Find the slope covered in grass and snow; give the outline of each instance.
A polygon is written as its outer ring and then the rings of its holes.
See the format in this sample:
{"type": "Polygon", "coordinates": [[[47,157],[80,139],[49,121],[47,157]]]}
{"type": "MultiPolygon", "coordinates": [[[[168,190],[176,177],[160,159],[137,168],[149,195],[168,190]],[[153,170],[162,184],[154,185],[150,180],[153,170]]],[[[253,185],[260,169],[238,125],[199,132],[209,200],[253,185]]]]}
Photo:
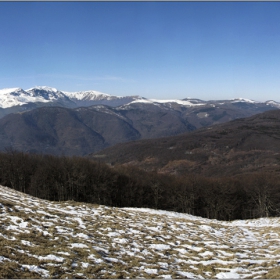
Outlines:
{"type": "Polygon", "coordinates": [[[280,253],[279,245],[280,237],[280,218],[244,221],[224,222],[196,217],[185,214],[147,209],[125,208],[116,208],[72,202],[52,202],[41,200],[1,186],[0,191],[0,278],[139,278],[236,278],[277,278],[277,273],[279,269],[280,253]]]}

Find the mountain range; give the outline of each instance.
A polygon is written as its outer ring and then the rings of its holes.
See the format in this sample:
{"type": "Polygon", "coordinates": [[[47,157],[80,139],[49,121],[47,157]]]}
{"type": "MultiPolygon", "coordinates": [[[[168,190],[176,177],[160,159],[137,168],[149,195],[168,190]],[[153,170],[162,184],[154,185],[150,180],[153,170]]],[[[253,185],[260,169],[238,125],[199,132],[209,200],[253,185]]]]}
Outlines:
{"type": "Polygon", "coordinates": [[[36,108],[40,107],[51,106],[59,106],[69,108],[76,108],[82,106],[89,106],[97,104],[107,104],[111,106],[118,106],[132,101],[138,98],[137,96],[122,97],[114,96],[103,93],[96,91],[89,91],[71,92],[61,91],[51,87],[43,86],[40,86],[24,90],[20,88],[8,88],[0,90],[0,118],[8,114],[26,111],[36,108]]]}
{"type": "Polygon", "coordinates": [[[280,108],[280,103],[273,101],[259,102],[248,99],[239,98],[230,100],[215,100],[205,101],[193,98],[188,98],[180,100],[176,99],[165,100],[149,99],[135,95],[133,96],[116,96],[92,90],[72,92],[62,91],[52,87],[44,86],[38,86],[25,90],[18,88],[6,88],[0,90],[0,107],[2,112],[2,116],[6,114],[5,111],[10,112],[8,109],[15,108],[13,112],[20,111],[25,111],[31,108],[49,106],[60,106],[70,108],[75,108],[85,106],[85,107],[102,104],[114,107],[136,103],[156,104],[159,106],[163,106],[173,108],[182,106],[187,108],[194,107],[200,107],[209,106],[215,107],[217,104],[221,106],[227,104],[239,105],[238,103],[255,105],[252,107],[264,106],[280,108]]]}
{"type": "Polygon", "coordinates": [[[144,197],[154,194],[149,198],[156,201],[163,196],[162,182],[155,180],[159,175],[178,200],[168,194],[174,204],[179,201],[184,204],[196,200],[196,205],[206,208],[210,206],[215,210],[222,205],[221,211],[225,212],[224,193],[231,200],[230,191],[235,188],[244,197],[251,193],[252,200],[244,200],[250,212],[256,210],[252,205],[273,207],[271,196],[278,203],[278,195],[280,163],[280,104],[274,101],[260,102],[244,99],[209,101],[188,98],[183,100],[153,100],[135,96],[117,97],[95,92],[68,93],[45,87],[37,87],[26,91],[19,89],[1,90],[0,150],[11,148],[30,153],[86,156],[99,162],[95,163],[89,160],[97,168],[89,168],[84,158],[57,158],[45,155],[46,162],[39,154],[35,165],[30,164],[31,155],[19,153],[13,160],[13,153],[3,154],[1,180],[12,188],[0,186],[0,213],[2,218],[0,228],[0,247],[4,249],[0,254],[0,278],[209,278],[279,278],[279,218],[264,218],[253,220],[218,221],[175,212],[142,208],[121,208],[60,199],[70,191],[81,194],[93,186],[92,197],[105,199],[107,191],[111,189],[108,198],[131,199],[136,187],[144,197]],[[26,190],[26,185],[37,194],[44,190],[47,196],[55,190],[60,196],[59,201],[52,202],[34,197],[11,188],[26,190]],[[130,170],[133,177],[140,176],[143,186],[149,178],[151,187],[149,192],[124,175],[130,170]],[[101,166],[113,171],[124,170],[112,180],[101,166]],[[115,165],[136,166],[147,171],[156,171],[163,174],[136,172],[134,168],[115,165]],[[205,197],[212,198],[206,203],[200,193],[209,188],[205,197]],[[247,177],[244,190],[237,182],[247,177]],[[96,180],[85,175],[84,170],[96,175],[96,180]],[[170,184],[172,178],[178,179],[178,186],[170,184]],[[104,184],[103,177],[115,183],[104,184]],[[176,177],[162,174],[186,175],[176,177]],[[31,179],[27,180],[33,171],[37,168],[31,179]],[[104,165],[99,161],[103,161],[114,168],[104,165]],[[68,163],[73,160],[75,169],[68,163]],[[219,193],[221,185],[225,192],[219,193]],[[231,178],[227,182],[222,178],[231,178]],[[65,186],[64,179],[70,187],[65,186]],[[197,192],[192,191],[195,185],[197,192]]]}
{"type": "Polygon", "coordinates": [[[230,100],[213,100],[207,101],[191,98],[180,100],[163,100],[149,99],[138,96],[115,96],[95,91],[67,92],[44,86],[24,90],[19,88],[5,89],[0,90],[0,150],[11,148],[27,152],[42,153],[48,153],[58,155],[78,155],[82,156],[100,151],[115,144],[143,139],[151,139],[177,135],[217,124],[228,122],[235,119],[247,117],[280,107],[280,103],[274,101],[260,102],[241,98],[230,100]]]}

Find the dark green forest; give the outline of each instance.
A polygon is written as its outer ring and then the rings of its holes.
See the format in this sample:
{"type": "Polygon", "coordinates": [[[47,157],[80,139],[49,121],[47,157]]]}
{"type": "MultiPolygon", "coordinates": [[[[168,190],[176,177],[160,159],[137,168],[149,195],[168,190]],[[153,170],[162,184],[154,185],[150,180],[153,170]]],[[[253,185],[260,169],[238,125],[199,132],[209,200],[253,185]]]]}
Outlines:
{"type": "Polygon", "coordinates": [[[234,177],[207,178],[197,175],[177,176],[148,172],[129,166],[117,166],[111,167],[103,163],[80,157],[59,157],[48,155],[28,154],[11,150],[0,153],[0,184],[31,195],[40,198],[55,201],[65,201],[69,200],[118,207],[143,207],[181,212],[213,219],[228,220],[280,216],[280,181],[279,175],[271,173],[255,173],[234,177]]]}

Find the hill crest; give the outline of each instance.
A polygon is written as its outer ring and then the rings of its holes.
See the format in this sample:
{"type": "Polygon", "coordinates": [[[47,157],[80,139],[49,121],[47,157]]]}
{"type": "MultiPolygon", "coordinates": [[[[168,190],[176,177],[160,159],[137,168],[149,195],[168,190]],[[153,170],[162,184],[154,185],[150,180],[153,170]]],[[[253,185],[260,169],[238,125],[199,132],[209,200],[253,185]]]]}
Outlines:
{"type": "Polygon", "coordinates": [[[280,139],[279,124],[280,126],[280,110],[274,110],[259,114],[246,118],[237,119],[230,122],[199,129],[188,133],[157,139],[145,139],[128,143],[119,144],[111,147],[92,155],[92,156],[104,161],[112,165],[117,164],[121,164],[134,165],[149,171],[156,170],[163,173],[180,174],[196,173],[206,176],[222,176],[242,174],[264,170],[275,172],[280,169],[279,161],[280,139]]]}

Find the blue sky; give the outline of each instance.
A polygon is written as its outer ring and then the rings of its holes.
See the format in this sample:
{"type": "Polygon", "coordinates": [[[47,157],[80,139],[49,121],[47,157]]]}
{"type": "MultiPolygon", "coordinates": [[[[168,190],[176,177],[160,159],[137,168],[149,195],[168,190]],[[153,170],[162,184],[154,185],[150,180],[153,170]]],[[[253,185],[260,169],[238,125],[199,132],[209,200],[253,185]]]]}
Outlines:
{"type": "Polygon", "coordinates": [[[262,101],[272,99],[280,102],[280,2],[0,2],[0,88],[19,87],[26,89],[34,86],[45,85],[68,91],[89,90],[96,90],[114,95],[139,95],[149,98],[159,98],[164,99],[193,97],[206,100],[215,99],[228,99],[238,97],[249,98],[262,101]]]}

